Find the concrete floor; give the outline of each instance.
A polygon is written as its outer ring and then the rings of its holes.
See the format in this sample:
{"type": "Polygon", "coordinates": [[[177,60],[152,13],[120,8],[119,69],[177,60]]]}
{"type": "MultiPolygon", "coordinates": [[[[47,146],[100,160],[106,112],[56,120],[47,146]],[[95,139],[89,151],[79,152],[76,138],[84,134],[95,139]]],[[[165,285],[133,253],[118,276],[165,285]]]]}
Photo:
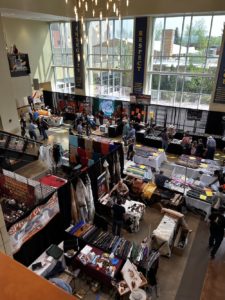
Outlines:
{"type": "MultiPolygon", "coordinates": [[[[194,240],[196,245],[196,238],[201,239],[202,232],[197,231],[200,225],[206,235],[208,230],[207,224],[202,220],[200,216],[188,213],[185,217],[189,227],[193,230],[189,238],[188,244],[182,255],[172,254],[171,258],[161,257],[158,272],[158,281],[160,288],[160,296],[157,298],[155,294],[152,295],[152,300],[156,299],[163,300],[187,300],[185,299],[195,300],[200,299],[199,294],[201,294],[201,288],[204,282],[201,300],[207,300],[211,299],[216,300],[220,300],[225,299],[225,291],[222,273],[224,276],[224,257],[221,253],[224,253],[225,247],[225,242],[220,250],[220,256],[213,262],[208,262],[208,253],[203,251],[204,253],[200,252],[196,258],[197,261],[201,261],[201,255],[204,255],[207,272],[205,278],[205,269],[202,267],[202,273],[200,277],[206,280],[199,279],[200,281],[198,287],[199,291],[191,291],[192,295],[191,298],[187,296],[190,291],[182,284],[188,282],[191,287],[192,277],[191,272],[186,272],[190,258],[193,254],[192,251],[194,240]],[[211,283],[215,282],[214,277],[222,283],[219,286],[211,283]],[[212,292],[217,289],[218,293],[212,292]],[[183,290],[179,289],[184,286],[183,290]],[[188,278],[183,278],[187,275],[188,278]]],[[[123,229],[122,234],[126,239],[139,243],[155,229],[159,223],[162,217],[160,211],[155,208],[147,207],[144,217],[140,224],[140,231],[137,233],[129,233],[123,229]]],[[[64,150],[68,150],[68,129],[65,127],[59,128],[51,128],[49,138],[45,143],[52,144],[56,142],[62,144],[64,150]]],[[[34,178],[46,173],[47,169],[43,162],[37,161],[24,167],[16,172],[29,178],[34,178]]],[[[76,290],[83,289],[87,292],[83,299],[87,300],[96,299],[96,295],[89,290],[89,284],[86,283],[86,279],[83,278],[76,281],[76,290]]],[[[99,292],[100,300],[115,299],[114,295],[109,291],[105,292],[99,292]]],[[[176,156],[170,155],[167,158],[172,161],[176,160],[176,156]]],[[[202,248],[207,247],[207,237],[203,243],[202,248]]],[[[168,168],[165,175],[169,175],[170,171],[168,168]]],[[[193,275],[197,272],[193,269],[193,275]]]]}

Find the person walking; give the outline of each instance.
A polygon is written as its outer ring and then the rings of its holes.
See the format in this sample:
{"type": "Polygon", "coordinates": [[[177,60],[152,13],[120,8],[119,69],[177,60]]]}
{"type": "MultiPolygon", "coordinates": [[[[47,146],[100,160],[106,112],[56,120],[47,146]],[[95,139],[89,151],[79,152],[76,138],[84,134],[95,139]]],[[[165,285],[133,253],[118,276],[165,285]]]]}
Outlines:
{"type": "Polygon", "coordinates": [[[82,135],[83,134],[83,130],[82,121],[79,121],[79,124],[77,126],[77,131],[78,135],[82,135]]]}
{"type": "Polygon", "coordinates": [[[30,123],[28,127],[29,135],[31,139],[37,140],[37,136],[35,130],[37,126],[34,124],[32,120],[30,120],[30,123]]]}
{"type": "Polygon", "coordinates": [[[210,224],[210,230],[209,245],[209,249],[211,249],[211,258],[214,259],[215,257],[215,255],[219,248],[223,240],[224,236],[225,222],[225,218],[223,214],[222,215],[222,211],[219,210],[214,212],[209,216],[210,224]]]}
{"type": "Polygon", "coordinates": [[[216,149],[216,143],[215,139],[211,136],[209,138],[208,136],[207,143],[207,148],[206,159],[209,159],[214,160],[214,156],[216,149]]]}
{"type": "Polygon", "coordinates": [[[169,137],[167,132],[167,128],[165,128],[162,133],[161,135],[162,141],[162,147],[166,153],[167,147],[168,149],[169,137]]]}
{"type": "Polygon", "coordinates": [[[124,219],[125,209],[121,204],[122,204],[122,200],[118,198],[117,203],[118,204],[114,204],[112,210],[113,208],[113,222],[112,231],[114,235],[116,235],[120,236],[121,230],[121,228],[123,224],[124,219]]]}
{"type": "Polygon", "coordinates": [[[202,139],[200,139],[199,138],[198,143],[196,147],[196,149],[195,156],[200,157],[202,158],[204,155],[205,150],[204,147],[202,139]]]}

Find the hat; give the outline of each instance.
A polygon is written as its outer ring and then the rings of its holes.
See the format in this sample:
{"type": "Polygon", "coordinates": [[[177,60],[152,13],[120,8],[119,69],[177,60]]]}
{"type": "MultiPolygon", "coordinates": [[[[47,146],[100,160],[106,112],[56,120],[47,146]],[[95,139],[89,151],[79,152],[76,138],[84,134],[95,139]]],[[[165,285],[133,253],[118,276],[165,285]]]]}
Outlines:
{"type": "Polygon", "coordinates": [[[146,300],[147,298],[146,292],[143,290],[138,288],[138,289],[133,290],[130,295],[129,299],[132,300],[146,300]]]}
{"type": "Polygon", "coordinates": [[[208,139],[212,139],[214,137],[210,136],[209,135],[208,139]]]}

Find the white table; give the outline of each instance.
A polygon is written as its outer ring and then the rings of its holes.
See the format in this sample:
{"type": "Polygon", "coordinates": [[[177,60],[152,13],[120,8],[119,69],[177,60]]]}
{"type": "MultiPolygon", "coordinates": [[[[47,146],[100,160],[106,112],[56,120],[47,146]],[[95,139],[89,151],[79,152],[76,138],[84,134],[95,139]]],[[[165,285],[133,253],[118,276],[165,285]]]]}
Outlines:
{"type": "Polygon", "coordinates": [[[146,170],[140,167],[141,166],[137,164],[132,161],[127,161],[125,164],[123,173],[128,176],[134,177],[134,178],[151,180],[152,178],[153,177],[151,168],[146,166],[146,170]],[[131,172],[131,170],[133,167],[134,172],[131,172]],[[139,169],[140,173],[138,175],[138,171],[139,169]],[[137,172],[134,171],[137,169],[137,172]],[[129,172],[129,168],[131,168],[130,170],[129,172]],[[142,175],[143,173],[143,177],[142,175]]]}
{"type": "Polygon", "coordinates": [[[160,255],[164,255],[170,257],[171,255],[171,248],[176,229],[177,227],[178,219],[171,217],[167,215],[164,215],[162,219],[157,228],[153,231],[152,235],[153,239],[153,244],[156,244],[157,248],[159,248],[160,255]]]}
{"type": "Polygon", "coordinates": [[[45,117],[46,120],[49,126],[57,127],[62,125],[63,123],[63,117],[59,117],[49,116],[50,117],[45,117]]]}
{"type": "MultiPolygon", "coordinates": [[[[147,157],[137,154],[134,155],[134,162],[138,164],[148,166],[156,169],[156,171],[159,171],[161,164],[165,161],[167,161],[167,159],[166,155],[164,151],[160,152],[156,152],[155,151],[156,155],[150,156],[150,155],[147,157]]],[[[148,152],[148,149],[144,147],[143,146],[143,151],[148,152]]],[[[140,150],[139,148],[138,150],[140,150]]]]}
{"type": "MultiPolygon", "coordinates": [[[[64,254],[57,260],[53,258],[51,262],[46,259],[49,257],[46,252],[45,250],[28,268],[34,272],[38,275],[44,277],[50,272],[52,271],[55,266],[57,262],[57,261],[61,261],[64,268],[65,267],[66,267],[65,261],[64,254]],[[44,265],[42,268],[34,270],[32,270],[32,265],[40,262],[44,264],[44,265]]],[[[62,242],[57,246],[62,249],[63,249],[63,242],[62,242]]]]}
{"type": "Polygon", "coordinates": [[[199,209],[205,212],[206,213],[206,217],[205,220],[208,220],[209,215],[211,214],[211,210],[212,204],[207,202],[203,200],[192,198],[188,196],[185,196],[186,205],[190,207],[195,207],[193,208],[199,209]]]}

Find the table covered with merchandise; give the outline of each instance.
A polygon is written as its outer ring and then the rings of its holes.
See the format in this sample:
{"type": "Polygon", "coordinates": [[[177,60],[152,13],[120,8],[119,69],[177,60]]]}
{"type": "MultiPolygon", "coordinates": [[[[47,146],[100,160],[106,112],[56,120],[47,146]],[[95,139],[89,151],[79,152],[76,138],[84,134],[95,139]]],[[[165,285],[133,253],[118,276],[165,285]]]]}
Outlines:
{"type": "Polygon", "coordinates": [[[165,153],[163,149],[152,148],[148,147],[144,147],[140,145],[136,145],[135,150],[134,161],[137,165],[138,164],[151,167],[157,170],[158,171],[159,170],[162,163],[168,160],[165,153]]]}
{"type": "MultiPolygon", "coordinates": [[[[138,232],[139,230],[139,226],[141,218],[142,219],[145,212],[145,204],[136,201],[130,200],[125,200],[123,204],[122,205],[125,209],[125,214],[124,219],[125,217],[125,223],[128,224],[129,230],[132,232],[138,232]]],[[[103,205],[107,205],[108,207],[112,207],[114,203],[114,199],[107,194],[99,200],[103,205]]]]}
{"type": "Polygon", "coordinates": [[[132,177],[142,179],[147,181],[152,179],[152,173],[151,168],[143,165],[137,164],[135,162],[131,161],[127,161],[124,167],[124,174],[132,177]]]}
{"type": "Polygon", "coordinates": [[[58,116],[54,116],[53,115],[45,117],[46,120],[49,126],[57,127],[62,125],[63,123],[63,117],[58,116]]]}
{"type": "Polygon", "coordinates": [[[175,163],[184,167],[187,168],[193,169],[197,176],[200,174],[198,173],[203,173],[209,175],[213,175],[215,170],[220,170],[221,168],[220,164],[216,161],[215,160],[203,159],[199,157],[192,156],[182,154],[175,163]]]}
{"type": "Polygon", "coordinates": [[[186,206],[195,208],[204,212],[205,214],[205,219],[207,220],[211,212],[211,208],[213,203],[213,194],[212,190],[208,188],[204,188],[196,187],[193,186],[192,188],[188,190],[185,196],[185,198],[186,206]]]}
{"type": "Polygon", "coordinates": [[[108,253],[104,252],[98,248],[92,246],[86,245],[75,258],[73,264],[76,268],[78,267],[82,269],[85,273],[107,286],[111,286],[111,282],[117,275],[121,268],[123,264],[123,260],[112,255],[110,256],[108,253]]]}

